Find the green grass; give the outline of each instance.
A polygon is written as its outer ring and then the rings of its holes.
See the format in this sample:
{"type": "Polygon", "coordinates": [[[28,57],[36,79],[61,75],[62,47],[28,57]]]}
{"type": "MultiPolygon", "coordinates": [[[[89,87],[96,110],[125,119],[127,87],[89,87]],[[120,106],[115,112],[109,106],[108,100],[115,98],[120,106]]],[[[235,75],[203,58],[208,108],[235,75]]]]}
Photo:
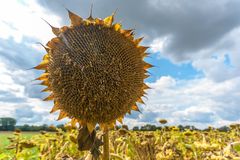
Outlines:
{"type": "MultiPolygon", "coordinates": [[[[35,141],[37,137],[41,135],[39,132],[21,132],[21,134],[20,135],[14,135],[14,132],[0,132],[0,160],[8,160],[13,159],[26,160],[30,159],[31,160],[39,160],[40,152],[39,154],[39,149],[38,147],[28,148],[23,148],[19,147],[18,154],[16,154],[16,148],[10,149],[11,150],[5,148],[12,145],[13,145],[8,138],[9,137],[13,137],[17,138],[19,136],[19,138],[20,142],[28,140],[33,141],[35,141]]],[[[51,134],[53,133],[48,133],[51,134]]]]}
{"type": "MultiPolygon", "coordinates": [[[[10,143],[7,137],[13,137],[13,135],[14,137],[13,132],[6,132],[0,131],[0,153],[2,152],[6,152],[6,149],[5,149],[9,144],[10,143]]],[[[39,132],[22,132],[21,136],[23,137],[21,138],[29,139],[34,135],[39,134],[39,132]]]]}
{"type": "Polygon", "coordinates": [[[9,144],[9,142],[7,138],[9,135],[10,137],[10,133],[8,132],[0,132],[0,154],[2,150],[3,151],[5,147],[9,144]]]}
{"type": "MultiPolygon", "coordinates": [[[[16,155],[15,152],[16,151],[15,149],[11,149],[11,150],[6,149],[6,147],[10,145],[10,141],[9,141],[8,137],[12,137],[16,136],[12,133],[14,132],[2,132],[1,130],[0,135],[0,160],[7,160],[16,158],[19,159],[19,158],[14,156],[16,155]]],[[[38,151],[36,147],[30,149],[26,152],[20,152],[22,153],[21,157],[24,159],[26,159],[37,160],[38,155],[38,151]]],[[[27,140],[30,139],[34,136],[40,133],[38,132],[22,132],[20,136],[20,140],[25,139],[27,140]]]]}

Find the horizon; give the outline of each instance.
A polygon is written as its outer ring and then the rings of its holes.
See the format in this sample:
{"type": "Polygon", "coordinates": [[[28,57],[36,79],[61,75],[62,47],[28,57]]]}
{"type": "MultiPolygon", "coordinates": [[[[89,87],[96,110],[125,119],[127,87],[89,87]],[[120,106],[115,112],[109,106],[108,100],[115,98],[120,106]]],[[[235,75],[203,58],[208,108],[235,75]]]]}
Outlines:
{"type": "MultiPolygon", "coordinates": [[[[122,126],[126,126],[129,127],[129,130],[134,130],[135,126],[136,127],[139,129],[143,128],[150,125],[156,127],[156,129],[167,127],[176,127],[181,128],[179,127],[188,128],[189,126],[190,130],[192,128],[194,130],[206,130],[210,127],[214,129],[220,129],[225,127],[230,128],[231,128],[231,125],[240,125],[240,123],[234,123],[227,125],[220,126],[215,128],[216,127],[211,126],[207,126],[204,128],[197,128],[196,126],[192,125],[188,125],[176,124],[175,126],[169,125],[167,124],[169,123],[162,124],[160,121],[159,123],[155,125],[156,124],[151,124],[147,123],[142,125],[138,125],[130,127],[128,125],[124,124],[120,124],[118,123],[115,127],[123,128],[122,127],[122,126]]],[[[65,127],[65,126],[70,124],[68,123],[60,123],[56,125],[55,124],[42,124],[38,125],[25,123],[24,124],[14,125],[14,130],[19,129],[18,127],[22,127],[26,125],[30,127],[39,127],[44,126],[46,125],[48,128],[52,126],[57,127],[65,127]]],[[[3,131],[12,131],[10,130],[1,130],[1,122],[0,125],[0,132],[3,131]]],[[[8,118],[12,119],[12,117],[0,117],[0,121],[1,119],[2,118],[8,118]]],[[[99,125],[96,126],[99,127],[99,125]]]]}

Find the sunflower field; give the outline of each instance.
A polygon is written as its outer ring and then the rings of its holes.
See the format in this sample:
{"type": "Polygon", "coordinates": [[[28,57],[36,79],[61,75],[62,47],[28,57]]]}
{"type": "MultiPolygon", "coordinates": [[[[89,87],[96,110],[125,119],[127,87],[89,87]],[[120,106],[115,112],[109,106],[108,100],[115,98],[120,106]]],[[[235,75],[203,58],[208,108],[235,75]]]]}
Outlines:
{"type": "MultiPolygon", "coordinates": [[[[240,159],[240,124],[230,125],[231,130],[227,132],[221,132],[214,128],[210,128],[209,131],[194,131],[188,130],[180,131],[178,127],[172,126],[164,126],[161,130],[153,131],[130,131],[124,128],[121,128],[117,130],[111,130],[109,135],[110,157],[111,160],[187,160],[211,159],[216,160],[240,159]]],[[[94,159],[90,151],[79,151],[78,139],[78,129],[69,125],[65,125],[67,132],[57,128],[55,132],[47,132],[43,131],[38,134],[34,134],[30,137],[26,137],[21,131],[16,131],[7,137],[8,142],[4,147],[0,148],[0,160],[10,160],[12,159],[21,160],[89,160],[94,159]]],[[[99,160],[102,156],[102,146],[99,150],[100,153],[99,160]]],[[[100,135],[102,131],[98,130],[95,134],[100,135]]]]}

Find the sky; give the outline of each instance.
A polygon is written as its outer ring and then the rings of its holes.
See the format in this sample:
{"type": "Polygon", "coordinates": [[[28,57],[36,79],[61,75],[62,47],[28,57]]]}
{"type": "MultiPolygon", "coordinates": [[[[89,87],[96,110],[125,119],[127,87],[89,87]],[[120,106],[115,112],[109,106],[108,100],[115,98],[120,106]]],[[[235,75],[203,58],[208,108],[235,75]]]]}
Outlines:
{"type": "Polygon", "coordinates": [[[85,18],[89,16],[91,3],[93,3],[93,16],[103,18],[109,15],[117,9],[116,22],[121,22],[124,28],[135,28],[136,37],[145,36],[142,45],[149,46],[148,52],[152,54],[144,60],[156,66],[149,70],[151,76],[144,81],[153,89],[147,90],[147,95],[144,99],[145,105],[139,105],[142,113],[133,112],[125,117],[124,123],[131,126],[150,124],[159,125],[158,119],[167,119],[169,125],[194,125],[199,128],[204,128],[210,126],[218,127],[240,122],[240,62],[240,0],[203,0],[199,1],[175,0],[103,0],[95,0],[91,1],[83,0],[9,0],[0,5],[0,117],[16,117],[18,125],[25,124],[60,124],[68,121],[56,121],[58,113],[49,114],[53,102],[43,102],[42,99],[48,95],[40,92],[43,87],[39,86],[34,79],[40,75],[41,71],[28,70],[40,62],[45,52],[38,42],[45,44],[54,36],[50,28],[42,19],[57,27],[69,25],[69,20],[65,7],[85,18]]]}

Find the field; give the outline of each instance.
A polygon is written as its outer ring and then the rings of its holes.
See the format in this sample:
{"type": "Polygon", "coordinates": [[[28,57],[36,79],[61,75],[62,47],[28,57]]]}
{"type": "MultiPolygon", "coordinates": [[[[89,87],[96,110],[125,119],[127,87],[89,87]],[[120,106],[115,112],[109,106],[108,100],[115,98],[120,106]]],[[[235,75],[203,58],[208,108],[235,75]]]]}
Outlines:
{"type": "MultiPolygon", "coordinates": [[[[6,132],[2,131],[2,133],[0,130],[0,151],[3,152],[1,151],[6,150],[5,147],[9,145],[10,141],[9,143],[8,137],[9,137],[14,134],[12,133],[14,132],[6,132]]],[[[28,139],[29,139],[34,135],[38,134],[38,132],[23,132],[22,135],[23,138],[28,139]]]]}
{"type": "MultiPolygon", "coordinates": [[[[215,129],[210,128],[210,131],[191,131],[189,130],[181,131],[176,127],[165,127],[164,129],[156,131],[129,131],[123,128],[115,131],[111,131],[110,136],[110,145],[111,159],[116,160],[178,160],[198,160],[205,159],[224,160],[233,159],[237,160],[240,159],[240,138],[239,125],[235,125],[229,132],[221,132],[215,129]]],[[[14,158],[22,160],[28,159],[35,160],[41,159],[42,160],[55,160],[59,159],[78,160],[90,153],[87,151],[78,151],[77,138],[77,129],[68,127],[67,132],[57,129],[55,133],[48,133],[44,132],[38,133],[31,132],[29,133],[24,132],[22,133],[0,132],[0,160],[8,160],[14,158]]]]}
{"type": "MultiPolygon", "coordinates": [[[[10,150],[6,148],[11,144],[11,143],[9,139],[7,138],[9,137],[13,137],[14,135],[14,133],[12,132],[6,132],[0,131],[0,160],[3,159],[10,159],[11,156],[12,158],[14,154],[15,156],[15,150],[10,150]]],[[[25,132],[23,133],[22,133],[20,138],[23,139],[29,140],[30,139],[35,135],[40,134],[37,132],[25,132]]],[[[37,155],[37,149],[32,149],[31,154],[34,155],[34,154],[37,155]]]]}

